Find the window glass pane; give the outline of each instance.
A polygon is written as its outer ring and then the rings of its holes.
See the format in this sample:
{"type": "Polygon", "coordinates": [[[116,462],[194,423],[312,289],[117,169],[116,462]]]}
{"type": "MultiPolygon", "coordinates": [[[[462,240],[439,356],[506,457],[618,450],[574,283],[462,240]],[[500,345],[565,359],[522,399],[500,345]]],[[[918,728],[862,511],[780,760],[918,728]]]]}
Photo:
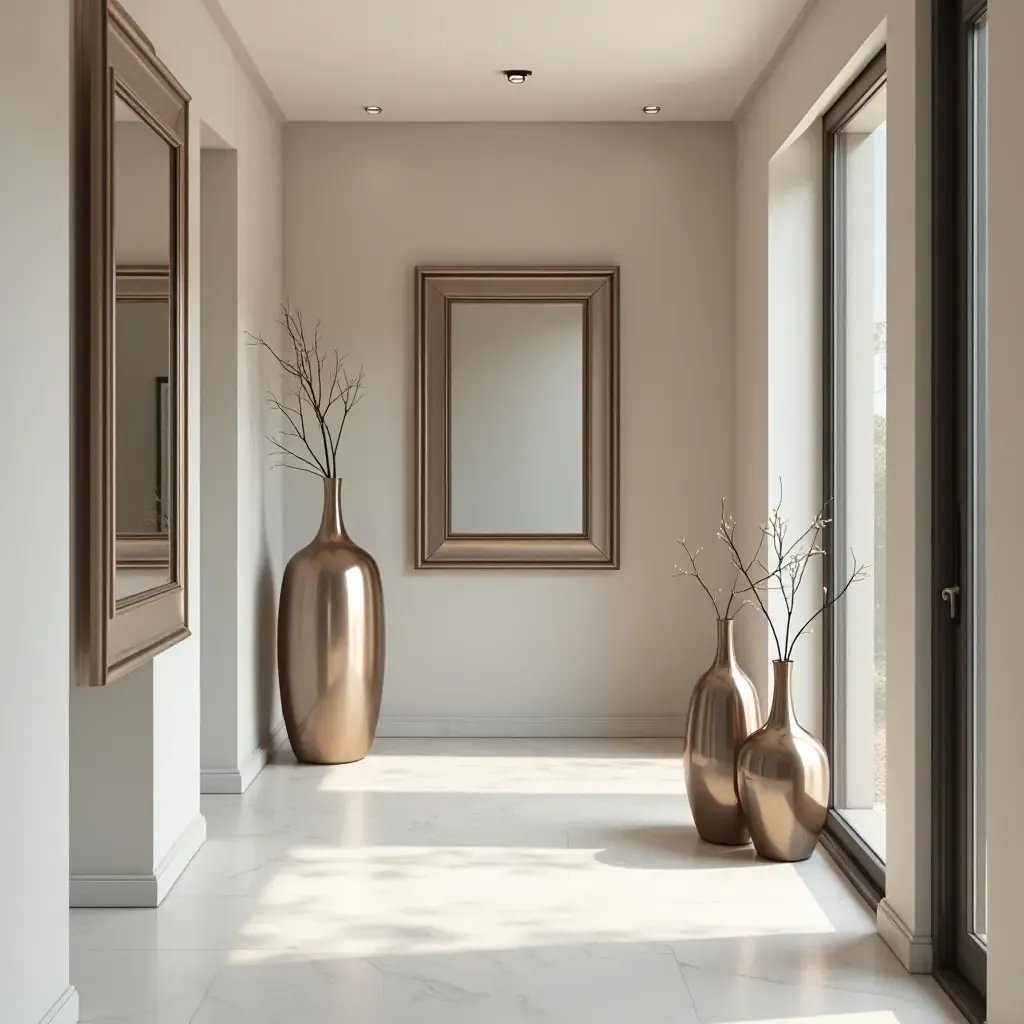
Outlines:
{"type": "Polygon", "coordinates": [[[835,546],[841,580],[849,570],[850,550],[871,566],[871,580],[849,590],[836,619],[836,753],[834,796],[836,809],[884,862],[885,856],[886,752],[886,359],[887,337],[886,290],[886,92],[884,84],[844,127],[837,138],[836,253],[838,391],[836,471],[835,546]]]}
{"type": "Polygon", "coordinates": [[[969,338],[972,365],[970,426],[971,432],[971,592],[974,601],[969,605],[970,619],[971,679],[967,681],[971,689],[973,715],[972,844],[974,903],[971,930],[985,942],[987,935],[987,850],[985,820],[985,664],[985,582],[984,577],[986,524],[984,503],[985,483],[986,335],[987,304],[986,295],[987,181],[987,71],[988,21],[986,15],[973,28],[971,35],[970,84],[971,92],[969,217],[970,221],[969,338]]]}

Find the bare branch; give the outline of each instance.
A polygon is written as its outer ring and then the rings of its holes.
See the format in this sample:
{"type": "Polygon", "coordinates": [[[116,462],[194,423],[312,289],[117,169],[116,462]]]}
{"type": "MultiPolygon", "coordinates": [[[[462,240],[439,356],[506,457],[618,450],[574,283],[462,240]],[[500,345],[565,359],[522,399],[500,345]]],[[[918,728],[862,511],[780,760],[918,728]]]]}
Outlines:
{"type": "Polygon", "coordinates": [[[293,311],[287,299],[281,306],[280,325],[284,330],[290,350],[283,356],[260,335],[246,332],[251,344],[261,347],[271,354],[285,378],[282,398],[269,391],[267,402],[284,420],[281,437],[298,440],[309,457],[291,449],[272,438],[266,438],[279,449],[275,454],[302,464],[283,463],[284,466],[326,477],[337,476],[340,439],[349,413],[364,395],[363,369],[354,378],[349,375],[345,366],[346,357],[325,348],[318,320],[309,338],[299,309],[293,311]],[[341,402],[341,417],[329,417],[335,404],[341,402]],[[336,429],[332,428],[332,421],[336,421],[336,429]]]}
{"type": "Polygon", "coordinates": [[[298,453],[294,452],[281,442],[273,438],[268,435],[264,435],[266,440],[278,450],[276,454],[285,455],[309,467],[323,477],[323,475],[321,467],[298,453]]]}
{"type": "Polygon", "coordinates": [[[688,576],[694,578],[705,592],[715,608],[716,618],[723,618],[717,601],[701,576],[697,564],[697,559],[702,549],[698,548],[695,552],[691,552],[684,538],[677,541],[686,554],[691,566],[690,570],[681,569],[677,566],[677,575],[688,576]]]}
{"type": "Polygon", "coordinates": [[[328,476],[326,468],[322,465],[314,450],[310,447],[306,438],[304,426],[302,419],[300,399],[298,410],[293,410],[285,405],[271,393],[268,391],[267,402],[280,413],[293,430],[283,432],[285,436],[293,436],[302,443],[323,475],[328,476]],[[297,412],[300,422],[296,423],[293,417],[297,412]]]}
{"type": "MultiPolygon", "coordinates": [[[[734,567],[738,569],[745,579],[749,586],[749,590],[753,595],[770,628],[780,660],[782,659],[779,637],[771,617],[761,598],[759,591],[750,575],[750,570],[753,564],[753,560],[749,563],[744,561],[735,540],[735,523],[730,519],[725,519],[724,512],[719,533],[719,537],[728,548],[734,567]]],[[[758,554],[764,541],[763,530],[762,539],[758,546],[758,554]]]]}
{"type": "MultiPolygon", "coordinates": [[[[787,654],[787,660],[799,639],[818,617],[833,607],[845,594],[852,584],[868,579],[868,566],[864,564],[858,564],[854,553],[851,548],[851,556],[853,567],[851,574],[845,583],[831,599],[824,600],[816,612],[812,615],[808,619],[797,633],[787,654]]],[[[823,587],[823,594],[827,599],[827,587],[823,587]]]]}
{"type": "Polygon", "coordinates": [[[851,585],[867,577],[867,567],[853,559],[853,569],[849,579],[831,599],[825,588],[820,606],[794,633],[794,616],[798,595],[805,581],[809,562],[825,553],[822,543],[824,529],[830,520],[826,518],[827,502],[815,516],[810,524],[792,543],[787,542],[789,525],[782,515],[782,489],[780,480],[780,496],[770,513],[768,521],[761,526],[758,548],[748,561],[743,559],[735,539],[735,523],[723,515],[719,536],[729,551],[731,562],[746,582],[746,588],[733,588],[736,594],[750,593],[769,624],[779,661],[789,660],[800,638],[809,631],[814,620],[834,606],[845,594],[851,585]],[[785,629],[780,632],[761,594],[781,591],[785,615],[785,629]],[[767,557],[760,554],[767,542],[769,549],[767,557]]]}

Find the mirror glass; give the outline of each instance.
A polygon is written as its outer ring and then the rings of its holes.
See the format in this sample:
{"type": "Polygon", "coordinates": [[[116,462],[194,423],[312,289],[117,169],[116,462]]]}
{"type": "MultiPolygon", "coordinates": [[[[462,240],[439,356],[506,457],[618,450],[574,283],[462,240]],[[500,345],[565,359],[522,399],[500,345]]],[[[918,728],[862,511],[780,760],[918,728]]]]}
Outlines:
{"type": "Polygon", "coordinates": [[[113,143],[113,204],[115,292],[114,321],[114,507],[116,542],[115,598],[127,599],[170,582],[170,540],[175,503],[174,489],[172,311],[170,281],[172,213],[172,147],[119,96],[115,100],[113,143]]]}
{"type": "Polygon", "coordinates": [[[450,420],[450,530],[453,535],[578,535],[584,532],[585,405],[584,306],[579,302],[513,301],[453,301],[450,306],[449,400],[450,420]]]}

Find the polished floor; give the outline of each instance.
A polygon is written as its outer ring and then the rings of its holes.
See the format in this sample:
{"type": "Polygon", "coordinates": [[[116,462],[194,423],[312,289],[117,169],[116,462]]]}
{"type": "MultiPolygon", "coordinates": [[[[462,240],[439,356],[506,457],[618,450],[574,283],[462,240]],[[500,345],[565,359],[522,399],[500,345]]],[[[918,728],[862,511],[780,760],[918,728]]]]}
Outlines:
{"type": "Polygon", "coordinates": [[[244,796],[203,798],[210,838],[159,910],[72,912],[72,980],[80,992],[83,1021],[129,1024],[768,1024],[928,1024],[963,1021],[930,979],[909,977],[875,934],[873,917],[822,854],[797,867],[759,862],[748,849],[726,850],[701,844],[689,823],[678,744],[662,741],[379,741],[372,756],[358,765],[316,769],[282,761],[268,766],[244,796]]]}

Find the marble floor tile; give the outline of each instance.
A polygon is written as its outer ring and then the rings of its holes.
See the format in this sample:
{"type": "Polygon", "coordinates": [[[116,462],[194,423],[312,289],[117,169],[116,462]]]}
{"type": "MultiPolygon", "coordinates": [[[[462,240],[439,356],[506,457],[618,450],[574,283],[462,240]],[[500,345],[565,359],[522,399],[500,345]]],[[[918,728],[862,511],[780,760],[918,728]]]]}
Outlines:
{"type": "Polygon", "coordinates": [[[783,983],[734,974],[733,971],[682,966],[682,974],[694,1003],[701,1024],[829,1024],[895,1024],[963,1024],[963,1019],[931,979],[907,978],[907,983],[899,992],[879,993],[856,991],[807,982],[783,983]]]}
{"type": "Polygon", "coordinates": [[[527,740],[382,740],[363,763],[334,767],[302,766],[278,755],[243,796],[208,796],[201,800],[210,838],[158,910],[77,910],[72,912],[73,981],[80,989],[83,1021],[119,1024],[335,1024],[580,1024],[947,1024],[960,1019],[930,980],[909,977],[876,935],[873,916],[823,854],[801,865],[766,864],[747,849],[725,850],[702,843],[694,832],[683,790],[679,744],[673,741],[527,740]]]}
{"type": "Polygon", "coordinates": [[[81,1024],[190,1024],[225,960],[224,954],[209,951],[95,950],[74,948],[71,957],[71,972],[79,992],[81,1024]]]}
{"type": "Polygon", "coordinates": [[[237,954],[219,973],[196,1016],[194,1024],[277,1024],[280,1020],[332,1024],[343,1019],[368,1024],[517,1024],[524,1021],[557,1024],[619,1024],[630,1019],[650,1024],[700,1024],[671,950],[664,947],[611,948],[600,946],[380,958],[360,960],[309,957],[298,960],[264,959],[253,953],[237,954]]]}

